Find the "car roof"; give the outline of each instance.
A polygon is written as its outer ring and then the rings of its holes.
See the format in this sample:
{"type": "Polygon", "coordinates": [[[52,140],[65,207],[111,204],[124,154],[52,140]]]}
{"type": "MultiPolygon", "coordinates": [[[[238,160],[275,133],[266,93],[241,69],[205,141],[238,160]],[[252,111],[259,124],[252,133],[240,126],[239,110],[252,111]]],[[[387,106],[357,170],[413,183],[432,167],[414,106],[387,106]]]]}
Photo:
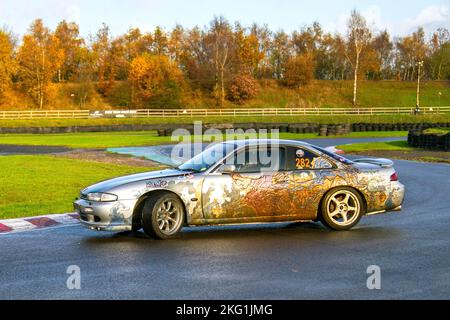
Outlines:
{"type": "Polygon", "coordinates": [[[272,139],[249,139],[245,140],[235,140],[225,141],[222,143],[226,143],[233,144],[239,147],[245,146],[266,145],[271,145],[275,144],[282,145],[303,146],[313,146],[310,144],[302,141],[294,140],[272,139]]]}

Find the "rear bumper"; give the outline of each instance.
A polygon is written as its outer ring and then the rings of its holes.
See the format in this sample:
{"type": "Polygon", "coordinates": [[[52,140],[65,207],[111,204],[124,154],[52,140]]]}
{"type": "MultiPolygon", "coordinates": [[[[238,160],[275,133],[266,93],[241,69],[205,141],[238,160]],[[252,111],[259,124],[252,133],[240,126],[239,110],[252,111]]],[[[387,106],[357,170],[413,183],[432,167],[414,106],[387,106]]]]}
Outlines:
{"type": "Polygon", "coordinates": [[[98,231],[132,231],[132,216],[135,200],[108,202],[92,202],[81,199],[76,201],[73,204],[75,210],[79,216],[80,223],[87,228],[98,231]]]}
{"type": "Polygon", "coordinates": [[[384,210],[372,212],[366,214],[367,216],[371,216],[375,215],[384,214],[391,212],[398,212],[402,211],[402,206],[398,206],[400,207],[397,207],[393,209],[388,210],[384,210]]]}
{"type": "Polygon", "coordinates": [[[383,206],[376,208],[379,210],[374,210],[365,214],[369,216],[386,213],[391,212],[401,212],[405,197],[405,186],[399,182],[391,182],[387,194],[387,198],[383,206]]]}

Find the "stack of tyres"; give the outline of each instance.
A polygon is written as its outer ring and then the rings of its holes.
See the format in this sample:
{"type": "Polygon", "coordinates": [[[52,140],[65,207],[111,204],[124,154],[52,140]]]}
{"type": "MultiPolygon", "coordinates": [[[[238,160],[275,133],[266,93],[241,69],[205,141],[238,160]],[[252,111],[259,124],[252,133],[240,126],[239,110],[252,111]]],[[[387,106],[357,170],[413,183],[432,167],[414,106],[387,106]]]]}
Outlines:
{"type": "Polygon", "coordinates": [[[319,135],[322,136],[327,136],[328,134],[328,125],[321,125],[319,131],[319,135]]]}

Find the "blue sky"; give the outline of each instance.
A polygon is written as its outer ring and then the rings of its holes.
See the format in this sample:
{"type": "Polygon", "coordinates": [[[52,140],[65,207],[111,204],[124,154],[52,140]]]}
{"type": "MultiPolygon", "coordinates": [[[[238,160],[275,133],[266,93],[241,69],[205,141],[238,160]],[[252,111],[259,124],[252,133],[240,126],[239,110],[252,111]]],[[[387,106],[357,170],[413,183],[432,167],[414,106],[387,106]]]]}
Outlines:
{"type": "Polygon", "coordinates": [[[402,36],[422,25],[429,34],[438,27],[450,28],[450,0],[380,0],[376,1],[356,0],[312,0],[306,1],[300,0],[172,0],[0,0],[0,26],[6,25],[20,35],[26,31],[31,21],[38,17],[43,19],[46,24],[53,29],[62,18],[80,24],[82,34],[86,36],[96,31],[103,21],[109,25],[114,35],[122,34],[130,27],[139,27],[145,31],[151,30],[158,25],[170,30],[177,22],[187,27],[207,25],[214,15],[223,15],[232,22],[238,20],[244,25],[249,25],[253,22],[267,23],[272,30],[282,29],[291,31],[317,20],[329,32],[344,32],[346,19],[353,8],[359,10],[376,30],[387,29],[394,35],[402,36]]]}

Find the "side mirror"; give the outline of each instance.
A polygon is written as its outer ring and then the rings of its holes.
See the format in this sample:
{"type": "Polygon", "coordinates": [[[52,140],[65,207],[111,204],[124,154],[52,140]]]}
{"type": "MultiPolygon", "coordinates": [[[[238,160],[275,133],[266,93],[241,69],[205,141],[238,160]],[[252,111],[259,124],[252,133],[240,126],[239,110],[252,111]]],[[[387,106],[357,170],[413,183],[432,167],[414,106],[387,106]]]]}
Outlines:
{"type": "Polygon", "coordinates": [[[225,164],[221,166],[218,171],[223,174],[231,174],[236,172],[236,167],[235,165],[225,164]]]}

